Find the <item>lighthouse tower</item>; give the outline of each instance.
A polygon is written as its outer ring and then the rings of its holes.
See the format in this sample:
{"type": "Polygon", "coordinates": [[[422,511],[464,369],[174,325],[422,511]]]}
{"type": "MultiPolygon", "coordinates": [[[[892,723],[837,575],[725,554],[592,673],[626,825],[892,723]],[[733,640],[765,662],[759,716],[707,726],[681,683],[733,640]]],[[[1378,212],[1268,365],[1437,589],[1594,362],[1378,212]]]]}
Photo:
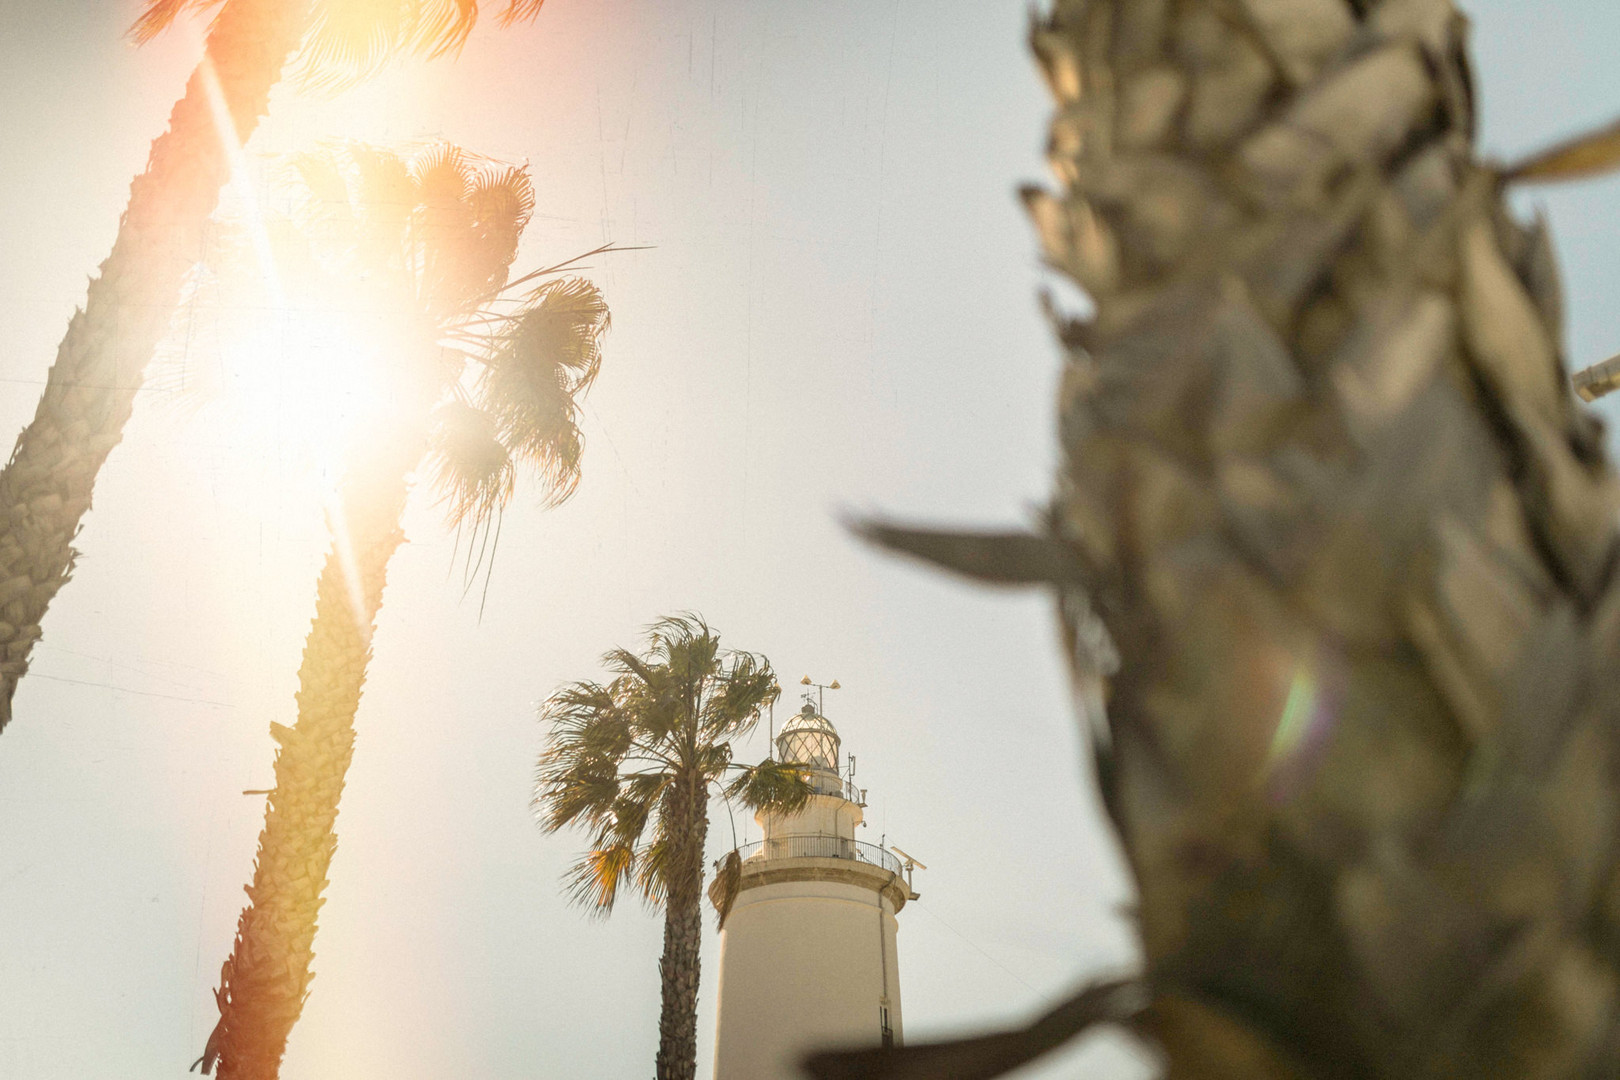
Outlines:
{"type": "Polygon", "coordinates": [[[840,737],[808,696],[802,711],[785,724],[776,739],[777,760],[808,764],[815,793],[803,809],[790,815],[758,814],[764,840],[744,848],[740,887],[721,934],[715,1080],[802,1080],[798,1064],[808,1051],[829,1047],[899,1043],[901,1024],[895,916],[908,900],[916,899],[901,861],[880,846],[855,840],[855,830],[863,820],[864,795],[840,769],[840,737]]]}

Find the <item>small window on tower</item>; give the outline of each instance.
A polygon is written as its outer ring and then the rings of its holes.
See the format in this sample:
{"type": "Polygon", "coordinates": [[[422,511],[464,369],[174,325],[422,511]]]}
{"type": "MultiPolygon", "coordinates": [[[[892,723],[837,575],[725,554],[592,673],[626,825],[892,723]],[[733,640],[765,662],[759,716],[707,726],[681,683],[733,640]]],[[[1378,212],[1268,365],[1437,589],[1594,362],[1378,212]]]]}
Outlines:
{"type": "Polygon", "coordinates": [[[894,1046],[894,1035],[890,1020],[889,1011],[887,1005],[880,1005],[881,1041],[881,1045],[886,1048],[894,1046]]]}

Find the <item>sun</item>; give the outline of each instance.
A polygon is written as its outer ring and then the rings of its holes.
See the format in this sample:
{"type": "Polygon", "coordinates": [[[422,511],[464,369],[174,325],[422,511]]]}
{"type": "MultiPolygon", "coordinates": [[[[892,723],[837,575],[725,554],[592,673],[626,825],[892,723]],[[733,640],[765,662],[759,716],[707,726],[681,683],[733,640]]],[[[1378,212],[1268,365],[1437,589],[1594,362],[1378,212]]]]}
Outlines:
{"type": "Polygon", "coordinates": [[[356,442],[380,420],[388,388],[374,316],[344,307],[313,307],[284,304],[253,312],[242,332],[221,344],[217,406],[248,442],[275,449],[288,463],[314,469],[335,487],[356,442]]]}

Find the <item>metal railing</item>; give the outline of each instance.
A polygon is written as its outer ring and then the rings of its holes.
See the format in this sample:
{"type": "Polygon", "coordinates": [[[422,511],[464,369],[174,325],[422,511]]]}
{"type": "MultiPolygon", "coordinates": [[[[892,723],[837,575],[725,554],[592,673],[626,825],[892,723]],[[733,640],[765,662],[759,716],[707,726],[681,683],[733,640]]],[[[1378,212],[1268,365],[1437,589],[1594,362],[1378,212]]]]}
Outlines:
{"type": "Polygon", "coordinates": [[[903,872],[901,862],[896,856],[879,846],[836,836],[818,835],[801,835],[762,840],[742,846],[738,852],[743,861],[757,856],[766,859],[811,858],[845,859],[867,863],[899,875],[903,872]]]}

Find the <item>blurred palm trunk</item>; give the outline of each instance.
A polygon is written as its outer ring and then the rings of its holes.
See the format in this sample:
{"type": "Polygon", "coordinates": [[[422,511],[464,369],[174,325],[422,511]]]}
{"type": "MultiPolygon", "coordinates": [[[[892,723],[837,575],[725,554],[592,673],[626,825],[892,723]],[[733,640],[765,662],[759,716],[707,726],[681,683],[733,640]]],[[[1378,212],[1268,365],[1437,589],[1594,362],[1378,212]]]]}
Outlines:
{"type": "Polygon", "coordinates": [[[997,1076],[1051,1045],[1054,1027],[1123,1021],[1163,1049],[1170,1078],[1563,1078],[1613,1076],[1620,1053],[1620,893],[1615,722],[1620,716],[1620,594],[1614,579],[1617,489],[1596,422],[1574,404],[1562,363],[1559,289],[1545,225],[1520,226],[1503,207],[1504,172],[1477,160],[1464,20],[1449,0],[1058,0],[1031,37],[1057,106],[1048,150],[1061,190],[1025,192],[1048,262],[1096,299],[1094,318],[1053,317],[1066,354],[1058,411],[1063,460],[1044,537],[967,537],[875,529],[882,541],[983,578],[1056,585],[1095,749],[1099,784],[1139,890],[1140,995],[1093,990],[1016,1036],[815,1062],[819,1076],[997,1076]]]}
{"type": "Polygon", "coordinates": [[[74,314],[51,369],[33,421],[24,429],[0,478],[0,728],[9,723],[14,692],[26,669],[46,608],[72,572],[76,554],[72,544],[91,499],[96,476],[111,449],[120,441],[147,364],[178,303],[184,278],[199,256],[202,230],[230,176],[230,141],[246,142],[267,108],[269,94],[306,27],[308,0],[227,0],[208,34],[205,56],[171,114],[169,130],[154,142],[146,170],[135,179],[112,251],[90,283],[85,307],[74,314]],[[226,113],[217,117],[211,98],[217,93],[226,113]]]}
{"type": "Polygon", "coordinates": [[[274,766],[275,785],[268,798],[246,909],[242,912],[231,956],[224,963],[216,998],[221,1015],[201,1062],[206,1074],[217,1064],[221,1080],[274,1080],[312,979],[313,943],[329,866],[336,846],[335,820],[353,750],[354,724],[372,653],[372,638],[390,560],[403,540],[400,522],[409,489],[407,478],[426,452],[426,412],[418,425],[398,425],[399,434],[375,445],[347,477],[331,519],[333,540],[317,583],[317,604],[299,672],[298,715],[294,727],[271,723],[271,734],[278,746],[274,766]]]}

